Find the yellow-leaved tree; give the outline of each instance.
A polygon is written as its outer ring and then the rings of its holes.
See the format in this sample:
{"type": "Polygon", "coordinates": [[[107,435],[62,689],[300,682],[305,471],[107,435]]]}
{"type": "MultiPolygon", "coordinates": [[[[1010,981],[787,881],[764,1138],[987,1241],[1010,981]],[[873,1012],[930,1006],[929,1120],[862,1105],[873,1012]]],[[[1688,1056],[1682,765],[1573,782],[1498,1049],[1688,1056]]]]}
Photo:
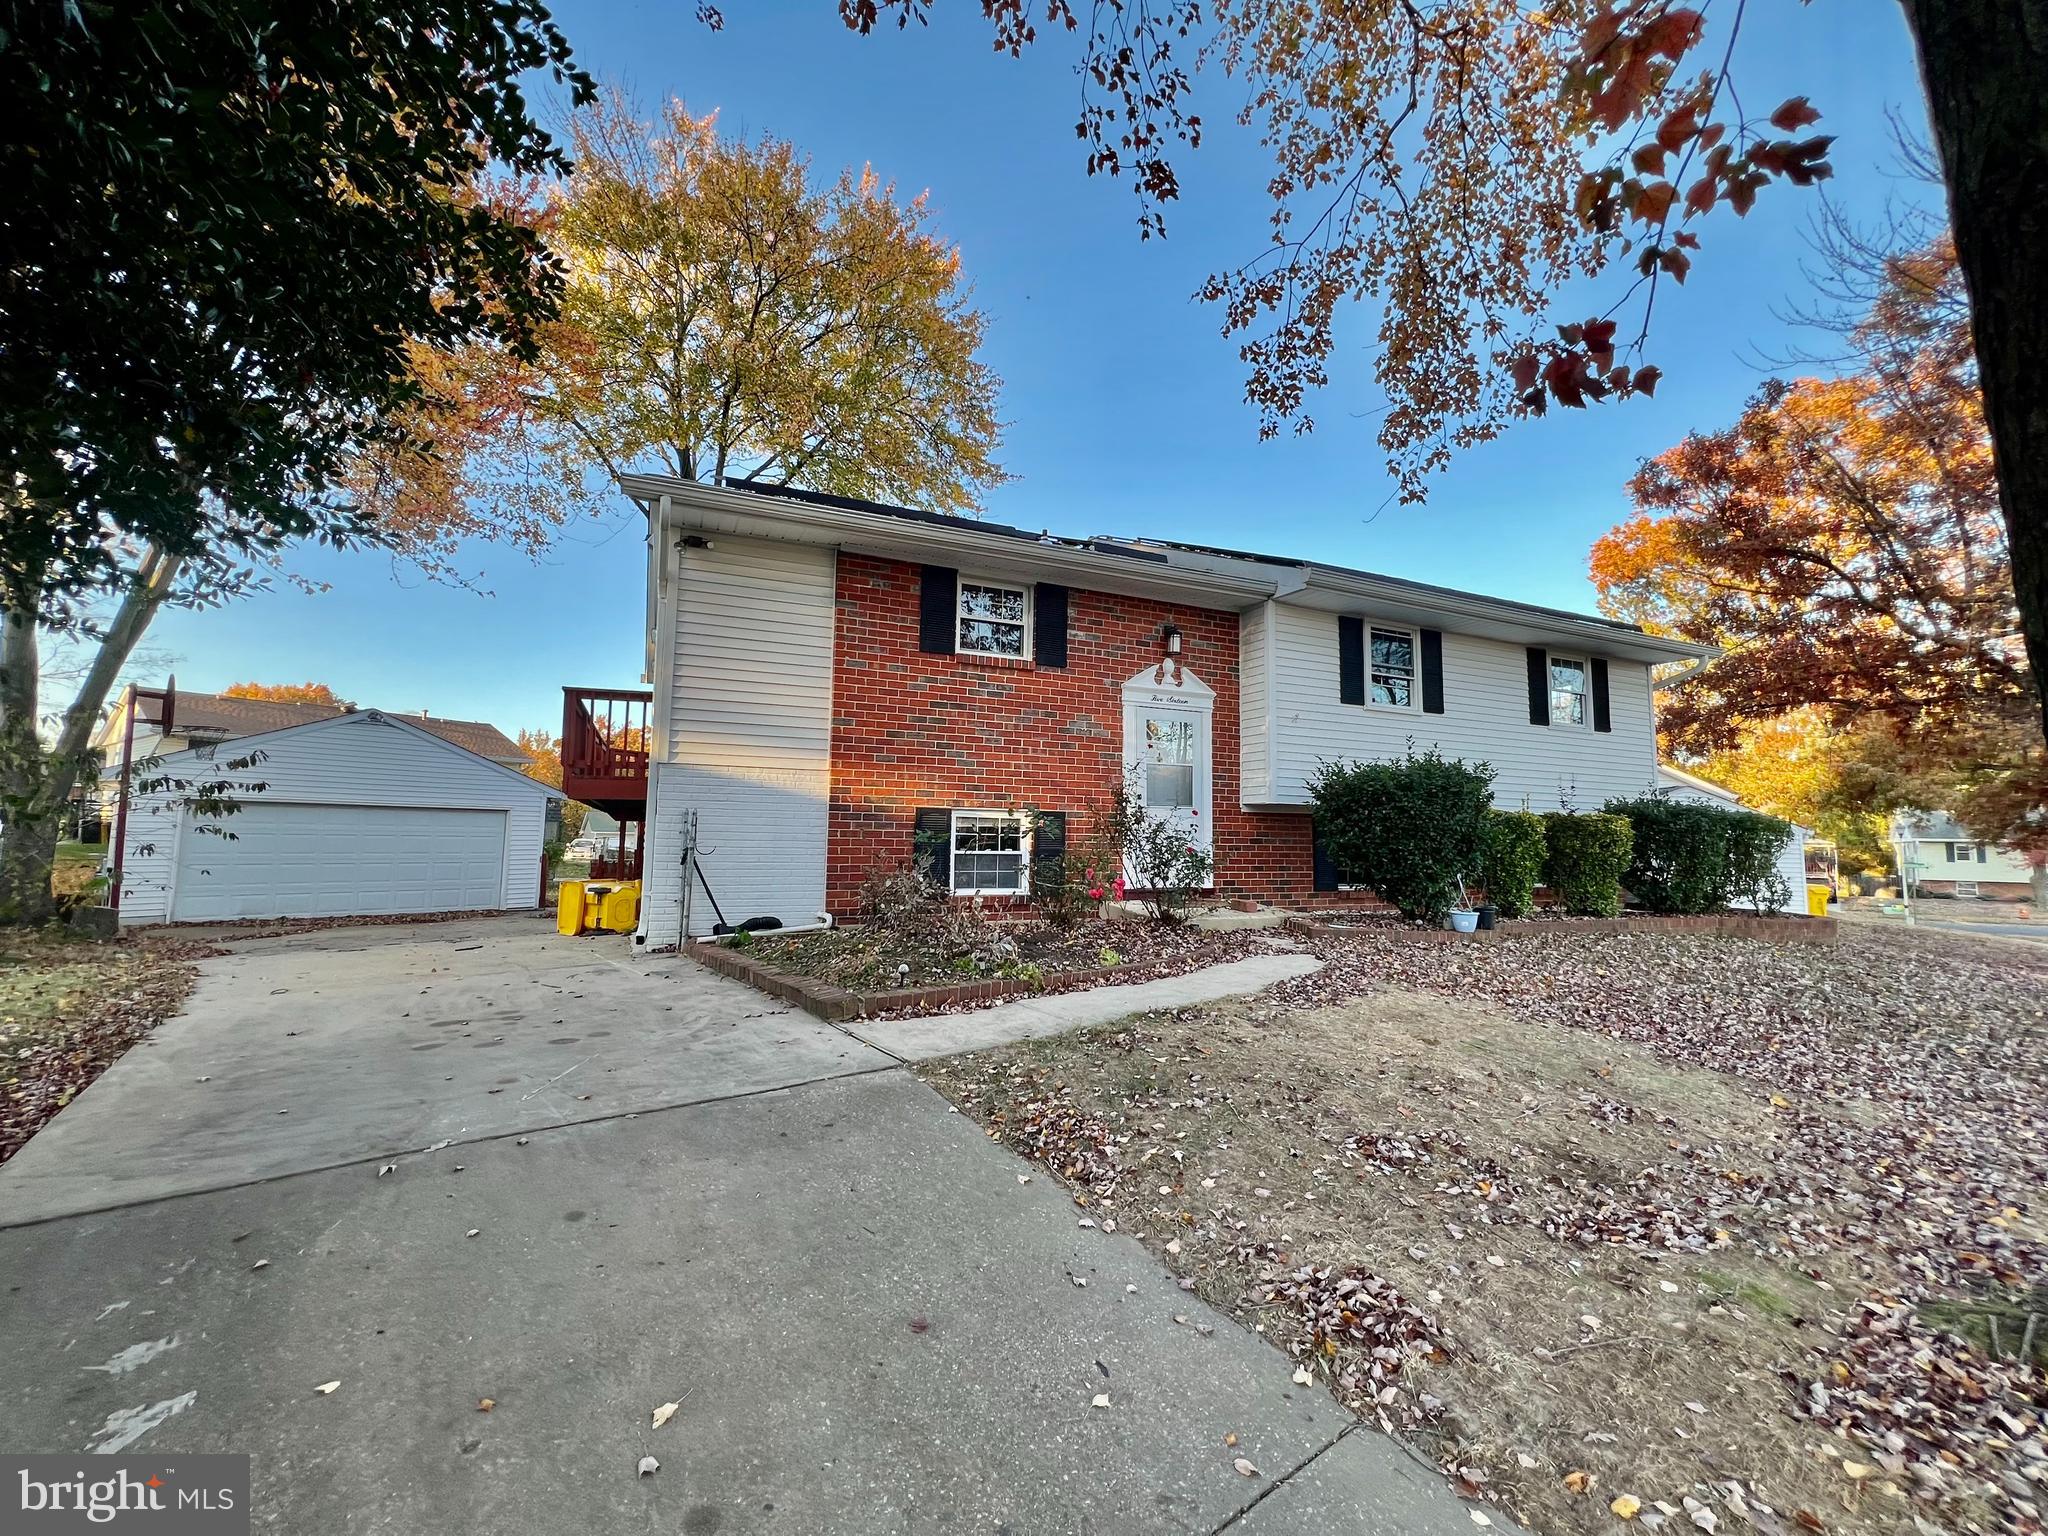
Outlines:
{"type": "Polygon", "coordinates": [[[662,471],[687,479],[777,484],[958,512],[976,508],[983,490],[1008,478],[997,464],[999,378],[977,357],[986,326],[962,274],[959,251],[935,233],[925,197],[903,199],[869,169],[819,185],[802,153],[773,137],[741,143],[675,101],[651,124],[616,92],[569,119],[574,175],[529,200],[525,213],[567,273],[559,317],[542,328],[538,355],[529,362],[500,347],[423,360],[437,402],[421,425],[438,446],[433,460],[395,454],[367,463],[359,486],[380,512],[443,506],[442,526],[460,522],[459,506],[522,507],[542,526],[603,502],[606,478],[628,471],[662,471]]]}

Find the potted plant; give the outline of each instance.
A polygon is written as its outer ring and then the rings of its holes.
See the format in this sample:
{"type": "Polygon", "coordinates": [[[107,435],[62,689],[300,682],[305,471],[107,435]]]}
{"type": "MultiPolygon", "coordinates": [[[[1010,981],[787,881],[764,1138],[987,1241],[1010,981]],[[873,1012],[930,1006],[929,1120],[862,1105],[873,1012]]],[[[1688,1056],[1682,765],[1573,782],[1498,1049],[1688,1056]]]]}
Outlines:
{"type": "Polygon", "coordinates": [[[1480,925],[1480,912],[1472,905],[1461,875],[1458,880],[1459,895],[1447,915],[1447,926],[1453,931],[1463,934],[1474,933],[1480,925]]]}

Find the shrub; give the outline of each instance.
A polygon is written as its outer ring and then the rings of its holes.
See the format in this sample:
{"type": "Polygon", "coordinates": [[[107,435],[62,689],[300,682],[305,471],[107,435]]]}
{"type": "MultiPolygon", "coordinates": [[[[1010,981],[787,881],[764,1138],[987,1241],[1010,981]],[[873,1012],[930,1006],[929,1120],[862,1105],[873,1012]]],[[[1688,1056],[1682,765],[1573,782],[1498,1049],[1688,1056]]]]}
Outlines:
{"type": "Polygon", "coordinates": [[[1489,811],[1484,817],[1480,870],[1488,900],[1504,918],[1520,918],[1534,907],[1534,892],[1542,877],[1545,855],[1545,832],[1543,819],[1530,811],[1489,811]]]}
{"type": "Polygon", "coordinates": [[[1029,808],[1022,812],[1033,832],[1033,855],[1030,867],[1030,897],[1040,916],[1060,929],[1072,928],[1094,913],[1104,897],[1093,860],[1089,852],[1065,849],[1065,837],[1069,819],[1029,808]],[[1041,855],[1038,850],[1049,842],[1063,851],[1041,855]],[[1052,834],[1056,823],[1058,831],[1056,842],[1052,834]]]}
{"type": "Polygon", "coordinates": [[[1777,867],[1777,861],[1793,831],[1790,823],[1768,815],[1741,810],[1727,812],[1727,861],[1724,885],[1729,899],[1748,901],[1759,913],[1782,910],[1791,898],[1791,888],[1777,867]]]}
{"type": "Polygon", "coordinates": [[[1650,794],[1641,798],[1609,800],[1604,810],[1627,819],[1633,831],[1632,855],[1622,881],[1638,904],[1656,913],[1699,914],[1718,910],[1727,903],[1728,813],[1715,806],[1650,794]]]}
{"type": "Polygon", "coordinates": [[[1213,867],[1212,856],[1171,823],[1146,811],[1135,770],[1114,791],[1100,818],[1103,868],[1127,868],[1132,886],[1158,922],[1178,921],[1182,911],[1209,883],[1213,867]]]}
{"type": "Polygon", "coordinates": [[[1484,821],[1491,806],[1492,766],[1444,758],[1434,750],[1381,763],[1321,763],[1309,783],[1317,834],[1331,859],[1349,880],[1365,884],[1411,919],[1441,922],[1457,898],[1459,877],[1481,870],[1484,821]]]}
{"type": "Polygon", "coordinates": [[[1543,816],[1546,848],[1543,879],[1572,915],[1613,917],[1619,913],[1621,876],[1630,866],[1632,828],[1625,818],[1611,814],[1556,812],[1543,816]]]}

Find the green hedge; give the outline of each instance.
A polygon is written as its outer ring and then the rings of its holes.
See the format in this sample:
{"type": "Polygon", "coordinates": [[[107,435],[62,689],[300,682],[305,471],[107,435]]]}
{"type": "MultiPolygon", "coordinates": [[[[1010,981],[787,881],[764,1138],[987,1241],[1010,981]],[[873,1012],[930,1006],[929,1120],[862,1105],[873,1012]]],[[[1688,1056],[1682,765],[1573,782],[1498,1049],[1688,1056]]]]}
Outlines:
{"type": "Polygon", "coordinates": [[[1629,868],[1633,836],[1629,820],[1612,814],[1553,812],[1543,816],[1546,851],[1543,880],[1571,914],[1608,917],[1619,915],[1621,876],[1629,868]]]}
{"type": "Polygon", "coordinates": [[[1476,877],[1481,867],[1484,820],[1490,808],[1493,771],[1489,764],[1447,759],[1433,751],[1385,763],[1321,763],[1309,783],[1317,835],[1329,857],[1347,879],[1367,886],[1410,918],[1440,922],[1457,899],[1459,877],[1476,877]]]}
{"type": "Polygon", "coordinates": [[[1543,875],[1546,847],[1544,820],[1533,812],[1490,810],[1484,818],[1481,875],[1488,900],[1504,918],[1518,918],[1526,915],[1534,908],[1534,892],[1543,875]]]}
{"type": "Polygon", "coordinates": [[[1633,854],[1622,882],[1640,905],[1657,913],[1699,914],[1716,912],[1740,898],[1764,912],[1779,909],[1790,893],[1775,864],[1792,830],[1785,821],[1750,811],[1654,795],[1607,802],[1606,811],[1627,817],[1634,831],[1633,854]]]}
{"type": "Polygon", "coordinates": [[[1747,901],[1760,913],[1783,909],[1792,896],[1791,887],[1777,868],[1777,860],[1794,832],[1791,824],[1779,818],[1748,811],[1736,811],[1729,814],[1726,881],[1727,897],[1747,901]]]}
{"type": "Polygon", "coordinates": [[[1639,906],[1659,914],[1702,914],[1725,907],[1728,858],[1728,814],[1715,806],[1650,794],[1639,798],[1608,800],[1605,811],[1627,818],[1633,830],[1632,855],[1621,881],[1639,906]]]}

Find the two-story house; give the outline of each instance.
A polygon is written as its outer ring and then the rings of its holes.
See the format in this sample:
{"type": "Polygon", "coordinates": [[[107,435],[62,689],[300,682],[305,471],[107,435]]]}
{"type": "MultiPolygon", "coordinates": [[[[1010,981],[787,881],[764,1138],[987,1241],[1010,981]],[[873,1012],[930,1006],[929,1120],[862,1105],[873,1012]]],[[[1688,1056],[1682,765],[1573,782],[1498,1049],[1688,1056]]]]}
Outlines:
{"type": "Polygon", "coordinates": [[[1658,786],[1652,667],[1709,653],[1620,623],[1302,560],[1145,539],[1055,537],[991,523],[787,490],[735,489],[655,476],[626,476],[621,485],[649,515],[647,849],[641,942],[655,946],[709,931],[716,918],[773,915],[791,927],[854,913],[865,876],[935,847],[934,871],[958,895],[1028,896],[1033,846],[1023,809],[1049,813],[1050,835],[1083,847],[1090,816],[1131,769],[1152,814],[1174,820],[1213,854],[1215,895],[1303,905],[1337,882],[1316,851],[1306,786],[1319,760],[1382,758],[1428,748],[1493,764],[1499,805],[1587,809],[1658,786]],[[702,879],[682,879],[690,838],[702,879]]]}

